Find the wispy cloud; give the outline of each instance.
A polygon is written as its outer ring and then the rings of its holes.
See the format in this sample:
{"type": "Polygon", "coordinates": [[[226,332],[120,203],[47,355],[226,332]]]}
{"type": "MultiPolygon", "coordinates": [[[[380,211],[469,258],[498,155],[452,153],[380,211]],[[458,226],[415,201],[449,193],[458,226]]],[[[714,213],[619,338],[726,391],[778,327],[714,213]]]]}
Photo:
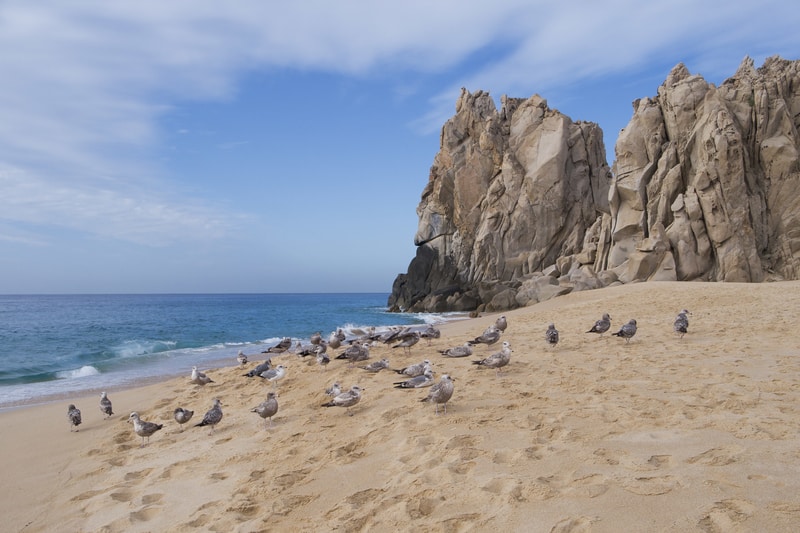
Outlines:
{"type": "Polygon", "coordinates": [[[202,231],[206,235],[224,235],[232,223],[215,207],[171,193],[152,197],[153,183],[163,179],[151,153],[163,134],[158,121],[172,107],[183,102],[231,99],[242,74],[259,69],[284,68],[364,75],[375,69],[454,74],[429,96],[430,112],[417,122],[424,128],[438,127],[451,114],[458,87],[489,88],[496,94],[525,95],[635,68],[666,58],[677,45],[711,69],[734,47],[752,55],[800,50],[799,14],[781,2],[664,0],[644,3],[633,0],[557,2],[521,0],[500,0],[489,7],[482,2],[412,0],[405,2],[330,2],[326,0],[276,4],[254,0],[223,4],[210,0],[116,2],[85,0],[79,2],[7,0],[0,5],[0,159],[0,221],[59,225],[66,222],[77,230],[136,242],[163,243],[202,231]],[[469,59],[494,46],[504,52],[472,67],[469,59]]]}

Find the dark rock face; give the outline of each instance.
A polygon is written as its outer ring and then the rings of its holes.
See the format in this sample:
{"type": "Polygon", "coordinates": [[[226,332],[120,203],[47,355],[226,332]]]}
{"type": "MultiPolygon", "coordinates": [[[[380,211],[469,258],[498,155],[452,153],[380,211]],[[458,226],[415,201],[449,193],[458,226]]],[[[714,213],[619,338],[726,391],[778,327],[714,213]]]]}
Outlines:
{"type": "Polygon", "coordinates": [[[574,290],[594,289],[614,283],[653,280],[761,281],[765,279],[797,279],[800,274],[800,140],[800,63],[774,57],[757,70],[746,57],[735,75],[717,88],[678,64],[659,88],[657,96],[634,101],[634,115],[617,140],[613,177],[606,163],[601,129],[593,123],[577,122],[550,108],[538,95],[526,100],[503,98],[499,112],[488,94],[462,92],[456,106],[456,115],[443,126],[440,147],[418,209],[417,254],[406,273],[395,279],[389,307],[406,311],[499,310],[533,303],[574,290]]]}

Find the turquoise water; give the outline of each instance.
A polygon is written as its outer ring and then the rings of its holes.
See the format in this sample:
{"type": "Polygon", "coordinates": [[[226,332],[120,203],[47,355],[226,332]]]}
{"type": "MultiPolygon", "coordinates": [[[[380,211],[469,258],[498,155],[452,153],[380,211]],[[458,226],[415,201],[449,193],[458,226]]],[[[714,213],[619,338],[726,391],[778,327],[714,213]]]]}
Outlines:
{"type": "Polygon", "coordinates": [[[307,341],[316,330],[326,335],[340,327],[352,336],[369,326],[383,327],[444,321],[446,317],[440,315],[387,313],[386,308],[388,294],[378,293],[360,294],[212,294],[178,295],[0,295],[0,407],[41,401],[54,396],[75,395],[92,390],[120,388],[182,374],[188,375],[195,364],[202,369],[235,364],[236,353],[257,354],[284,337],[307,341]]]}

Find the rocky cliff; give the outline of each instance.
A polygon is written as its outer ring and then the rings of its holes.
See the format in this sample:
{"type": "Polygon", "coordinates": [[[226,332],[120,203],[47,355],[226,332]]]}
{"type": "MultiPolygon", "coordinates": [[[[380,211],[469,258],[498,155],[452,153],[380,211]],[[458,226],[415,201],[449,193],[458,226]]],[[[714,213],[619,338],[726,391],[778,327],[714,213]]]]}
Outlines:
{"type": "Polygon", "coordinates": [[[606,163],[602,131],[595,123],[575,122],[552,108],[538,95],[527,99],[502,98],[499,111],[488,93],[461,91],[455,114],[442,128],[440,147],[418,209],[417,253],[406,272],[396,278],[388,305],[395,310],[422,311],[510,309],[569,292],[634,281],[675,280],[755,281],[800,278],[800,137],[800,62],[772,57],[757,69],[747,57],[734,75],[717,88],[679,63],[654,95],[633,103],[633,117],[617,139],[613,172],[606,163]]]}

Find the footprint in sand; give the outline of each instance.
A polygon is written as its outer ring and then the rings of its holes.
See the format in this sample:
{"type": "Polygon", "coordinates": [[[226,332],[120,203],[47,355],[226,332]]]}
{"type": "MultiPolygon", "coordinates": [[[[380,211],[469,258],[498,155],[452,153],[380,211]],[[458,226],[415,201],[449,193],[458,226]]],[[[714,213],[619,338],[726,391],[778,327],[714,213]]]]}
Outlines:
{"type": "Polygon", "coordinates": [[[742,449],[734,446],[726,446],[728,447],[713,448],[686,460],[687,463],[692,464],[696,463],[709,466],[724,466],[738,461],[737,456],[741,453],[742,449]]]}
{"type": "Polygon", "coordinates": [[[152,468],[147,468],[142,470],[131,472],[126,473],[124,477],[124,481],[139,481],[143,478],[150,474],[153,470],[152,468]]]}
{"type": "Polygon", "coordinates": [[[431,490],[427,490],[414,495],[406,502],[406,511],[411,519],[417,520],[431,515],[439,504],[446,499],[442,495],[436,495],[435,491],[431,490]]]}
{"type": "Polygon", "coordinates": [[[561,520],[553,526],[550,530],[551,533],[589,533],[591,529],[592,520],[587,517],[580,517],[576,518],[567,518],[561,520]]]}
{"type": "Polygon", "coordinates": [[[622,487],[629,492],[636,494],[647,496],[660,495],[668,493],[681,485],[674,476],[642,476],[640,477],[626,479],[621,482],[622,487]]]}
{"type": "Polygon", "coordinates": [[[717,502],[698,523],[698,527],[703,531],[710,533],[715,533],[721,531],[736,531],[741,529],[740,524],[749,518],[755,510],[755,506],[748,501],[732,499],[717,502]]]}
{"type": "Polygon", "coordinates": [[[298,470],[281,475],[275,478],[273,482],[278,486],[284,489],[292,487],[305,479],[310,471],[309,469],[304,469],[302,470],[298,470]]]}
{"type": "Polygon", "coordinates": [[[142,496],[142,505],[149,505],[159,503],[163,498],[163,494],[159,493],[154,493],[150,494],[142,496]]]}
{"type": "Polygon", "coordinates": [[[121,491],[114,492],[110,494],[111,499],[118,502],[130,502],[133,498],[133,494],[129,491],[123,490],[121,491]]]}

